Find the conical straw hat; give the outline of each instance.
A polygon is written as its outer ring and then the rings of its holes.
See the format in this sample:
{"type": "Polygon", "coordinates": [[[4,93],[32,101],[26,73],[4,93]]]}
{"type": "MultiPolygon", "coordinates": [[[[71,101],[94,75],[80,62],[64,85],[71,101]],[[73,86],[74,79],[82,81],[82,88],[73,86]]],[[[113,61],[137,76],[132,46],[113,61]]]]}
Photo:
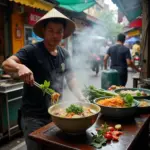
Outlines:
{"type": "Polygon", "coordinates": [[[64,15],[55,9],[54,8],[46,14],[35,23],[37,24],[35,24],[33,29],[34,29],[35,34],[42,38],[44,37],[43,32],[44,25],[44,21],[52,18],[57,18],[55,19],[60,18],[61,18],[65,20],[66,21],[66,25],[64,33],[64,35],[63,39],[67,38],[69,36],[74,32],[75,28],[75,23],[68,18],[64,15]]]}

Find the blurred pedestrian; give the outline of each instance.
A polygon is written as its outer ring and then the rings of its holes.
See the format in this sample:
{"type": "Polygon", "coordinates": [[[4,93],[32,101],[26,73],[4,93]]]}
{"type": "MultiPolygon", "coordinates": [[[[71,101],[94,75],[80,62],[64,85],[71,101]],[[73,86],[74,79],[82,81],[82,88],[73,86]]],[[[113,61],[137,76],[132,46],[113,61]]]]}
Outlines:
{"type": "Polygon", "coordinates": [[[133,64],[131,60],[131,56],[129,48],[125,47],[124,45],[125,39],[125,35],[123,34],[119,34],[117,37],[117,43],[109,48],[106,55],[105,54],[104,63],[105,69],[107,69],[107,61],[110,56],[111,60],[111,64],[110,68],[112,69],[116,69],[119,73],[119,78],[120,84],[121,86],[125,86],[127,82],[128,74],[128,66],[129,66],[136,70],[137,71],[139,71],[139,69],[133,64]]]}
{"type": "Polygon", "coordinates": [[[132,57],[133,57],[138,53],[139,56],[140,54],[141,46],[140,45],[140,41],[136,41],[134,45],[132,47],[132,57]]]}

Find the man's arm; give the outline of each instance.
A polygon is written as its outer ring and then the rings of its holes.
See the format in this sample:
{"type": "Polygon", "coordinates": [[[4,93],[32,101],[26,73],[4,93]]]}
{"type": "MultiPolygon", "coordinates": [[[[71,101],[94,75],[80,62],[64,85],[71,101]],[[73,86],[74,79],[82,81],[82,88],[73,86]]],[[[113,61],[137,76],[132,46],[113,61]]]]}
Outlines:
{"type": "Polygon", "coordinates": [[[140,71],[134,64],[131,60],[132,59],[126,59],[126,61],[129,67],[133,68],[134,69],[138,72],[140,71]]]}
{"type": "Polygon", "coordinates": [[[138,72],[140,71],[133,63],[131,60],[131,54],[129,48],[128,51],[126,53],[126,61],[128,66],[134,69],[138,72]]]}
{"type": "Polygon", "coordinates": [[[70,89],[77,98],[77,99],[82,101],[86,101],[86,99],[83,95],[80,88],[79,87],[79,86],[75,77],[74,77],[66,83],[68,83],[69,90],[70,89]]]}
{"type": "Polygon", "coordinates": [[[104,57],[104,69],[108,70],[107,69],[107,62],[111,52],[109,51],[111,51],[110,48],[107,50],[107,52],[104,57]]]}
{"type": "Polygon", "coordinates": [[[70,57],[69,53],[67,53],[66,57],[66,61],[65,65],[66,64],[65,68],[66,74],[65,72],[65,77],[69,88],[77,98],[78,100],[83,101],[87,101],[83,95],[80,88],[79,87],[79,86],[76,79],[75,74],[72,68],[71,58],[70,57]]]}
{"type": "Polygon", "coordinates": [[[104,57],[104,68],[107,69],[107,63],[109,56],[107,53],[104,57]]]}
{"type": "Polygon", "coordinates": [[[4,72],[11,73],[16,73],[17,72],[19,67],[21,64],[21,63],[18,57],[14,56],[12,56],[10,57],[2,63],[2,68],[6,71],[4,72]]]}
{"type": "Polygon", "coordinates": [[[26,83],[32,85],[33,85],[34,79],[33,74],[31,70],[21,63],[21,61],[18,57],[14,55],[14,56],[9,57],[9,58],[2,63],[2,67],[4,70],[6,72],[11,74],[12,73],[17,73],[20,78],[26,83]]]}

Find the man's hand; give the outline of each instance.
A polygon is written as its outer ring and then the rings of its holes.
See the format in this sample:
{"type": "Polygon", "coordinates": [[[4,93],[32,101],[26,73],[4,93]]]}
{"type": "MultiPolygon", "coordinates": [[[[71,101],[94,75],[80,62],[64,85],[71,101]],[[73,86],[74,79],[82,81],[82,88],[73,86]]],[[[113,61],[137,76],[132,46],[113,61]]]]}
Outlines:
{"type": "Polygon", "coordinates": [[[34,77],[32,71],[24,65],[20,64],[17,66],[18,74],[18,76],[26,83],[31,85],[31,87],[34,83],[34,77]]]}
{"type": "Polygon", "coordinates": [[[126,61],[128,65],[128,66],[132,68],[138,72],[141,72],[141,69],[140,69],[134,65],[133,61],[129,59],[126,59],[126,61]]]}

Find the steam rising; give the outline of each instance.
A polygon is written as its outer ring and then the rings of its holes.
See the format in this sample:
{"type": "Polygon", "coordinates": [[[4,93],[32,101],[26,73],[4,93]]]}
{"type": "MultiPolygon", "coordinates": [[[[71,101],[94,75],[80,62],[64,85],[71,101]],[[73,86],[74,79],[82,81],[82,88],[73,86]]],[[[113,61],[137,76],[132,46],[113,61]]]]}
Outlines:
{"type": "Polygon", "coordinates": [[[106,41],[105,34],[106,36],[107,31],[103,25],[99,24],[97,24],[90,28],[87,28],[82,31],[78,33],[75,33],[73,37],[73,50],[72,54],[73,58],[73,66],[76,68],[85,68],[86,65],[87,67],[87,63],[89,59],[88,55],[89,56],[92,53],[96,53],[97,55],[101,55],[101,49],[106,41]]]}
{"type": "MultiPolygon", "coordinates": [[[[94,76],[96,72],[92,72],[90,66],[90,57],[91,53],[96,53],[97,55],[101,55],[101,49],[104,45],[105,44],[107,39],[106,40],[105,36],[107,32],[106,28],[102,25],[98,24],[90,28],[87,28],[82,31],[78,33],[78,32],[74,34],[72,40],[73,38],[72,49],[73,49],[72,54],[72,64],[76,74],[78,83],[80,88],[83,89],[85,84],[87,86],[92,84],[96,87],[100,88],[100,76],[96,77],[94,76]],[[93,84],[93,80],[95,83],[97,84],[93,84]],[[92,81],[91,78],[91,76],[92,77],[92,81]],[[89,75],[90,74],[92,75],[89,75]],[[92,76],[93,75],[93,78],[92,76]]],[[[72,101],[77,100],[73,94],[67,89],[65,89],[64,94],[63,100],[65,100],[72,101]]]]}

